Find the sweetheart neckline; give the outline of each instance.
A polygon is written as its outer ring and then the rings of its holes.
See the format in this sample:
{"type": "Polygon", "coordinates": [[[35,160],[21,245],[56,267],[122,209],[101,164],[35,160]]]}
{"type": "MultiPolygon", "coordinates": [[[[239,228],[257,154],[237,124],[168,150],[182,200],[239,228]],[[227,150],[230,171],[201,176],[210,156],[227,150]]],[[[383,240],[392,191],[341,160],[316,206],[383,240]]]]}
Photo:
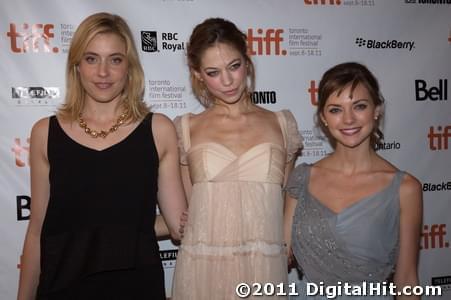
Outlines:
{"type": "Polygon", "coordinates": [[[193,146],[192,145],[188,151],[188,153],[189,153],[200,147],[210,145],[215,145],[220,147],[226,150],[235,157],[241,157],[248,153],[252,150],[260,146],[267,145],[275,146],[279,148],[281,150],[285,151],[284,147],[278,144],[271,142],[264,142],[256,144],[247,149],[241,153],[237,154],[231,150],[231,149],[224,145],[220,143],[216,142],[203,142],[193,146]]]}

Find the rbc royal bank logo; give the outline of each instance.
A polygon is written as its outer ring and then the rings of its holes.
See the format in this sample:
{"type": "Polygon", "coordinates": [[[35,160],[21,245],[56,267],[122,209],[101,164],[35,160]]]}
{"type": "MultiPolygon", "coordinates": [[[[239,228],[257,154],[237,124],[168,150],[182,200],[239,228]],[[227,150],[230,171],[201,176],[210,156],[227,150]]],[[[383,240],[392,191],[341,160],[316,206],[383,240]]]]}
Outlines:
{"type": "Polygon", "coordinates": [[[157,40],[157,32],[155,31],[141,31],[142,49],[145,52],[156,52],[158,51],[157,40]]]}
{"type": "Polygon", "coordinates": [[[16,24],[10,22],[10,30],[6,34],[10,39],[10,48],[13,53],[25,53],[29,52],[38,53],[40,52],[49,53],[51,52],[56,53],[60,52],[58,47],[52,47],[51,42],[54,37],[53,28],[54,30],[54,24],[36,24],[30,25],[27,23],[22,24],[20,32],[17,28],[16,24]]]}

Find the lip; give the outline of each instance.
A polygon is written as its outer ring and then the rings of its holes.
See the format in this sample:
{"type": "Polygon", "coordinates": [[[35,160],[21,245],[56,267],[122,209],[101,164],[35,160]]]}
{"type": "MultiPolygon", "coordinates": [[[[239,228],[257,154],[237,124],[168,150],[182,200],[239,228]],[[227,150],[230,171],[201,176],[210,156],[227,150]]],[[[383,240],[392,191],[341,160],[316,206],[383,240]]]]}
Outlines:
{"type": "Polygon", "coordinates": [[[229,96],[234,95],[237,93],[238,89],[238,88],[235,89],[227,91],[225,91],[222,93],[229,96]]]}
{"type": "Polygon", "coordinates": [[[340,129],[340,132],[344,135],[348,136],[352,136],[358,133],[359,131],[360,133],[361,127],[356,127],[352,128],[340,129]]]}
{"type": "Polygon", "coordinates": [[[97,82],[93,84],[95,85],[95,86],[100,89],[106,89],[110,88],[113,84],[114,83],[106,82],[97,82]]]}

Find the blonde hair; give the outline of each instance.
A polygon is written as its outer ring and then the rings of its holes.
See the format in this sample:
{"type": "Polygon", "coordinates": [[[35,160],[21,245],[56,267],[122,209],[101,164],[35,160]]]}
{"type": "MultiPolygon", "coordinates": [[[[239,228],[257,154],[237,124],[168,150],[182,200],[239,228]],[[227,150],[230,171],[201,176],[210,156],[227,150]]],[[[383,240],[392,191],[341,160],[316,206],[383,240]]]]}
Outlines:
{"type": "Polygon", "coordinates": [[[57,112],[60,117],[72,120],[76,120],[84,107],[85,101],[85,91],[81,82],[77,67],[82,59],[85,50],[90,42],[96,35],[110,33],[115,34],[122,38],[126,46],[126,56],[128,63],[128,79],[121,96],[122,104],[129,112],[128,119],[134,121],[138,120],[145,116],[149,111],[149,109],[143,100],[144,92],[144,72],[141,65],[131,30],[124,19],[117,15],[101,12],[89,16],[81,22],[74,34],[70,47],[66,67],[66,94],[64,102],[57,112]]]}
{"type": "MultiPolygon", "coordinates": [[[[255,69],[247,50],[247,40],[246,35],[237,28],[235,24],[227,20],[220,18],[209,18],[196,26],[191,35],[187,47],[187,58],[190,71],[190,79],[193,92],[196,97],[204,107],[208,107],[212,105],[212,98],[209,92],[203,83],[195,76],[194,71],[200,71],[202,57],[206,50],[214,46],[218,43],[226,44],[237,50],[244,58],[247,68],[247,73],[249,81],[247,88],[247,94],[253,92],[255,84],[255,69]]],[[[250,94],[249,99],[250,102],[250,94]]]]}

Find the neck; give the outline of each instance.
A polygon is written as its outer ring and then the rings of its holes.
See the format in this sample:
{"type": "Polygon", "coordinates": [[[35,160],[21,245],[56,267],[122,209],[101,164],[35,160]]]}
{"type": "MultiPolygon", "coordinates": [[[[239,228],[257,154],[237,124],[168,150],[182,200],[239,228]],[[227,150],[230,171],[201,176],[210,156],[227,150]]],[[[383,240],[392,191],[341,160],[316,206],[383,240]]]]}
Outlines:
{"type": "Polygon", "coordinates": [[[368,145],[363,144],[359,146],[354,148],[348,148],[338,144],[335,150],[330,157],[333,163],[333,168],[339,170],[347,175],[350,175],[371,170],[375,159],[377,155],[373,149],[368,145]]]}
{"type": "Polygon", "coordinates": [[[255,108],[255,106],[248,97],[244,96],[240,99],[240,100],[234,103],[226,103],[220,100],[216,101],[210,109],[210,110],[215,112],[216,113],[226,115],[229,117],[236,118],[234,117],[239,117],[251,111],[255,108]]]}
{"type": "Polygon", "coordinates": [[[87,101],[82,111],[83,117],[87,119],[93,119],[101,122],[106,121],[117,118],[121,114],[125,111],[124,110],[123,106],[118,102],[104,103],[100,103],[92,101],[87,101]]]}

